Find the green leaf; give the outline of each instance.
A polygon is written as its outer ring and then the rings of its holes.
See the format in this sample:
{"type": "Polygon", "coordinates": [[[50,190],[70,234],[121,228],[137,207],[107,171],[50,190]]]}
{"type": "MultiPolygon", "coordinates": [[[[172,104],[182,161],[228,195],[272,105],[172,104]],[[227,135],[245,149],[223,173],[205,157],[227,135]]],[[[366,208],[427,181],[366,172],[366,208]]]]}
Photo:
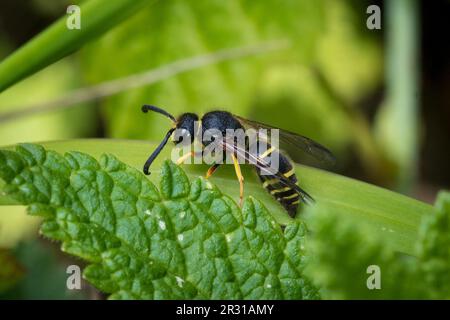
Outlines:
{"type": "MultiPolygon", "coordinates": [[[[307,220],[315,215],[315,210],[335,213],[343,217],[349,217],[355,224],[365,224],[373,234],[379,234],[389,242],[395,250],[412,255],[416,254],[415,246],[422,218],[435,213],[434,207],[408,197],[359,181],[324,171],[305,166],[297,165],[296,170],[300,186],[313,196],[316,201],[316,206],[303,206],[304,212],[300,212],[296,219],[307,220]]],[[[136,168],[140,171],[149,154],[157,146],[152,143],[142,141],[93,139],[91,140],[74,140],[43,143],[45,147],[60,153],[76,150],[88,153],[97,159],[104,153],[114,154],[127,164],[136,168]]],[[[242,171],[245,178],[245,194],[253,196],[262,202],[278,223],[287,224],[292,220],[285,211],[267,192],[262,186],[252,167],[244,164],[242,171]]],[[[223,193],[230,196],[237,201],[239,197],[239,190],[234,171],[232,166],[223,166],[209,179],[218,185],[223,193]]],[[[171,148],[167,146],[153,164],[153,173],[149,178],[156,183],[162,159],[167,159],[171,157],[171,148]]],[[[204,165],[184,165],[183,168],[191,179],[204,175],[208,167],[204,165]]],[[[2,196],[0,191],[0,204],[14,204],[13,200],[2,196]]]]}
{"type": "Polygon", "coordinates": [[[375,236],[364,226],[356,225],[349,219],[327,212],[318,213],[314,219],[315,233],[308,249],[313,257],[305,272],[321,290],[324,297],[334,299],[450,299],[450,193],[444,192],[439,195],[437,203],[437,212],[433,215],[425,217],[421,225],[420,236],[414,243],[416,248],[415,257],[396,254],[389,242],[379,236],[375,236]],[[367,282],[372,283],[370,278],[374,273],[369,266],[375,266],[379,268],[380,282],[380,289],[369,289],[367,282]]]}
{"type": "Polygon", "coordinates": [[[4,190],[15,199],[29,206],[29,214],[45,217],[40,232],[45,236],[62,242],[62,250],[87,260],[90,264],[84,271],[84,277],[101,290],[111,294],[111,298],[170,299],[309,299],[318,297],[315,289],[302,274],[305,263],[302,248],[306,230],[302,223],[294,222],[286,227],[284,232],[260,202],[252,198],[247,198],[241,211],[229,197],[224,195],[209,182],[199,178],[191,182],[182,170],[169,161],[162,163],[160,191],[141,173],[110,155],[103,155],[99,162],[85,153],[69,152],[64,156],[36,145],[26,144],[15,147],[16,151],[0,151],[0,176],[7,184],[4,190]]]}
{"type": "Polygon", "coordinates": [[[321,290],[323,297],[327,299],[412,299],[424,298],[423,293],[417,286],[417,272],[409,257],[399,258],[394,252],[387,241],[382,240],[380,236],[374,236],[370,229],[360,225],[355,225],[350,219],[333,214],[323,212],[318,214],[314,220],[314,236],[308,248],[308,252],[313,256],[306,270],[308,275],[321,290]],[[369,289],[367,282],[372,283],[370,277],[374,272],[371,266],[379,268],[381,289],[369,289]]]}
{"type": "Polygon", "coordinates": [[[117,0],[113,1],[103,0],[91,0],[80,6],[81,12],[81,29],[77,29],[71,30],[67,28],[66,21],[68,16],[64,16],[48,28],[0,63],[0,92],[29,75],[34,73],[43,68],[72,53],[86,43],[115,26],[150,2],[149,0],[117,0]]]}
{"type": "Polygon", "coordinates": [[[447,191],[439,194],[436,202],[437,212],[436,214],[427,218],[424,222],[420,231],[420,239],[418,249],[418,254],[420,258],[421,267],[425,275],[426,280],[433,293],[432,298],[437,299],[441,298],[450,299],[450,193],[447,191]]]}

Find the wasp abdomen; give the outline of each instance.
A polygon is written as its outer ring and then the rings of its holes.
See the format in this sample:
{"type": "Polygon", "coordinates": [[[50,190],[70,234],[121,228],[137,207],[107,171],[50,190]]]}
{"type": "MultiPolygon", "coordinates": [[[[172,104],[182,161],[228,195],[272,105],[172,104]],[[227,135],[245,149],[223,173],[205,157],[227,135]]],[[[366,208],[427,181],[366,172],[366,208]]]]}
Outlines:
{"type": "MultiPolygon", "coordinates": [[[[257,169],[258,175],[265,189],[283,206],[291,217],[295,217],[300,201],[300,195],[293,189],[281,183],[279,179],[273,175],[265,175],[261,174],[261,170],[257,169]]],[[[295,169],[288,158],[273,148],[269,148],[258,156],[261,158],[265,158],[270,156],[274,157],[278,157],[278,161],[279,167],[278,171],[295,184],[297,183],[297,178],[295,173],[295,169]]]]}

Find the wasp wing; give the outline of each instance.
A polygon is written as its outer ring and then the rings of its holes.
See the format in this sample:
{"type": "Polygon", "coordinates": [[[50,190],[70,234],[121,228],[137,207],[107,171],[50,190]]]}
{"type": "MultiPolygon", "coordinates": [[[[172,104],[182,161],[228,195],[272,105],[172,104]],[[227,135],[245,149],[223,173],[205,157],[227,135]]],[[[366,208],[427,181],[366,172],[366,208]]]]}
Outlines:
{"type": "Polygon", "coordinates": [[[287,152],[294,162],[303,163],[305,159],[304,155],[306,154],[313,157],[316,160],[325,165],[333,166],[336,161],[332,153],[325,147],[311,139],[301,135],[285,130],[256,121],[246,119],[236,115],[232,115],[242,124],[244,128],[252,128],[256,130],[261,129],[267,129],[268,133],[268,136],[259,136],[269,142],[270,142],[270,134],[271,130],[275,129],[279,131],[279,148],[287,152]]]}
{"type": "Polygon", "coordinates": [[[224,139],[217,142],[221,145],[224,151],[234,154],[239,158],[247,160],[249,163],[254,165],[267,174],[275,176],[281,184],[294,190],[297,192],[304,203],[314,203],[314,199],[305,191],[292,181],[287,178],[276,169],[271,167],[266,161],[253,154],[241,146],[237,144],[230,140],[224,139]]]}

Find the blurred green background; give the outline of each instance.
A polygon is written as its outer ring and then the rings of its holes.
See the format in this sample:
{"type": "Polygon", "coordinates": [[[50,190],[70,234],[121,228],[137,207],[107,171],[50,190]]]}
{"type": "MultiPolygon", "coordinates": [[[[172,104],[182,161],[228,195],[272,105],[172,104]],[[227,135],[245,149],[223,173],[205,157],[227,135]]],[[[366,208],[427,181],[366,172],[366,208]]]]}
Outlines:
{"type": "MultiPolygon", "coordinates": [[[[91,137],[97,137],[160,140],[169,125],[157,115],[141,115],[140,106],[145,103],[160,106],[175,114],[222,109],[306,135],[329,147],[338,158],[337,172],[399,191],[429,202],[433,202],[436,190],[450,186],[448,141],[450,137],[450,50],[448,42],[438,36],[448,29],[449,0],[423,2],[410,0],[372,1],[353,0],[231,1],[194,1],[170,0],[154,2],[102,36],[93,40],[79,51],[1,93],[0,98],[0,115],[65,96],[75,89],[88,87],[166,65],[177,60],[229,48],[237,48],[277,40],[287,40],[291,46],[283,49],[203,67],[165,79],[154,84],[133,89],[108,97],[30,116],[24,115],[0,121],[0,144],[91,137]],[[377,4],[382,12],[382,30],[369,30],[366,26],[367,6],[377,4]]],[[[98,296],[91,288],[77,295],[60,288],[65,269],[71,262],[61,258],[55,250],[38,250],[38,246],[53,246],[45,242],[29,243],[37,234],[37,219],[26,216],[21,206],[0,207],[0,248],[14,248],[21,269],[33,263],[54,266],[43,269],[53,290],[42,285],[42,294],[38,295],[31,276],[20,277],[20,287],[4,293],[5,297],[73,298],[98,296]]],[[[66,13],[66,7],[83,1],[48,0],[2,0],[0,4],[0,61],[66,13]]]]}

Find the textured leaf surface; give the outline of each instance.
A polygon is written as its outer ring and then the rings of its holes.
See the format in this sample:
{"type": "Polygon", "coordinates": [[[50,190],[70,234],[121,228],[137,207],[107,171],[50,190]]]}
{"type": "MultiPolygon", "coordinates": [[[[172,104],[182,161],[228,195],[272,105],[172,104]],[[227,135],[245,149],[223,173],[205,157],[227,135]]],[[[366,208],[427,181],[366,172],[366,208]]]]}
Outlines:
{"type": "Polygon", "coordinates": [[[303,253],[305,229],[304,225],[296,222],[288,225],[283,233],[266,209],[257,201],[250,198],[246,200],[242,212],[229,197],[223,195],[207,181],[200,179],[190,182],[182,170],[170,162],[163,163],[159,190],[143,174],[129,167],[110,155],[104,155],[99,162],[85,153],[71,152],[64,156],[35,145],[26,144],[16,147],[16,151],[0,151],[0,177],[6,182],[5,191],[23,204],[29,205],[29,214],[46,217],[41,228],[42,235],[62,242],[62,250],[91,262],[84,272],[84,276],[98,288],[116,298],[162,299],[201,298],[288,299],[317,298],[316,291],[303,276],[305,261],[303,253]]]}

